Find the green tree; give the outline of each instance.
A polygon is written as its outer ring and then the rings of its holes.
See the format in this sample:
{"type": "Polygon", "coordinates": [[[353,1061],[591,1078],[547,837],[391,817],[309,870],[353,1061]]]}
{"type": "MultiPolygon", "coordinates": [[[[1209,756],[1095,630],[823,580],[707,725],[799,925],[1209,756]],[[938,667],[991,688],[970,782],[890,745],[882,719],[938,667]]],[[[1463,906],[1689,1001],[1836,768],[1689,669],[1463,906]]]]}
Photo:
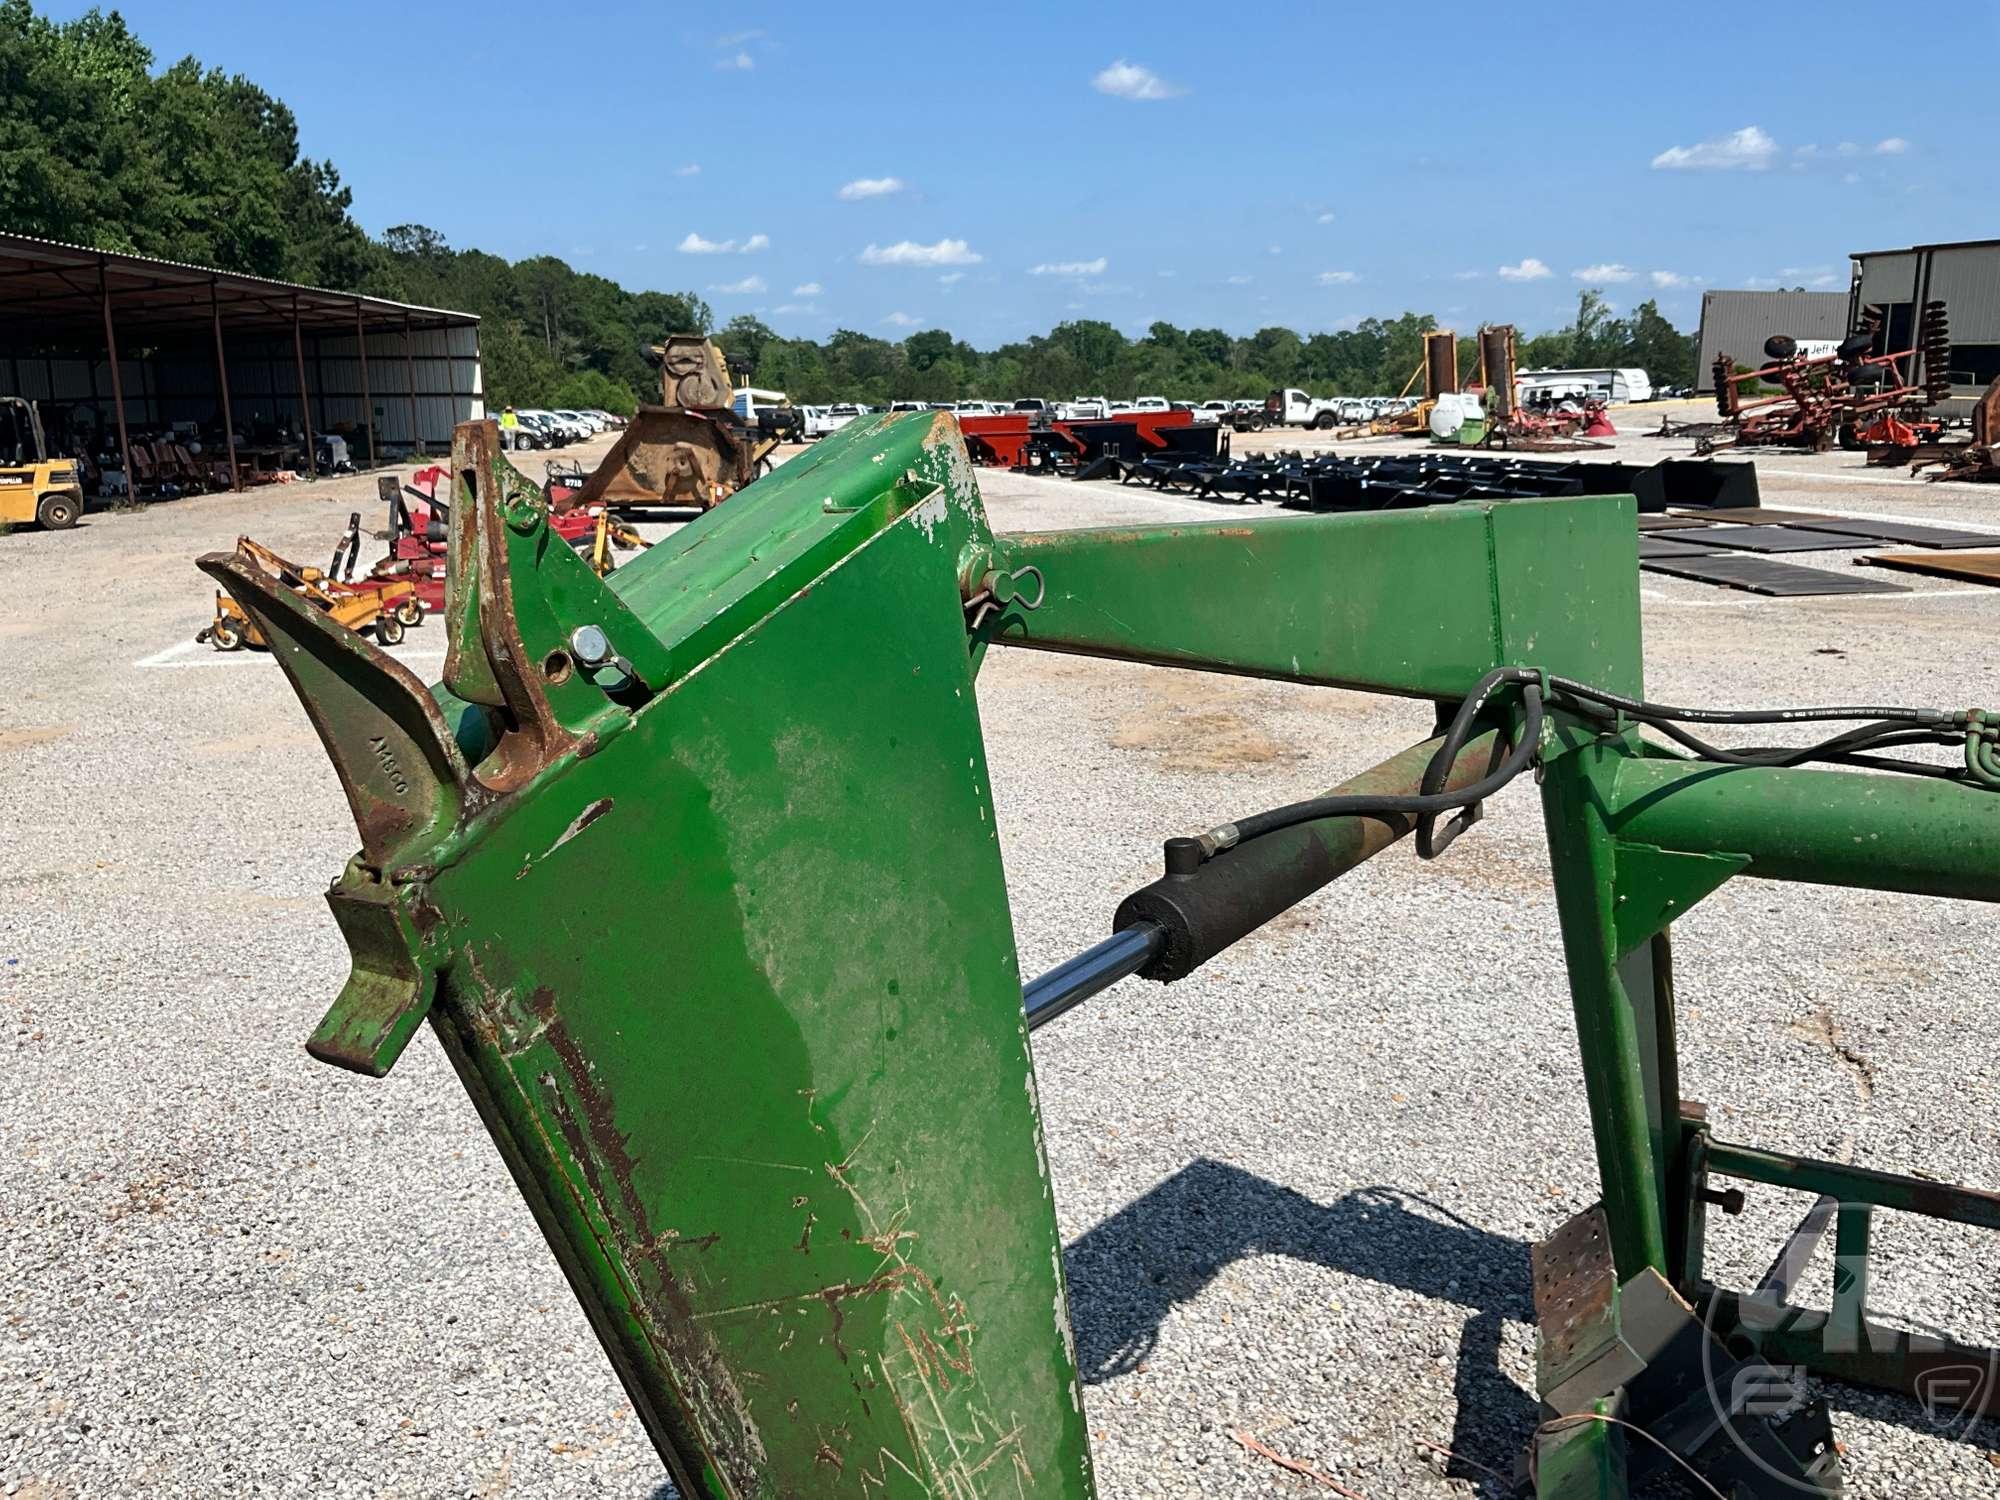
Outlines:
{"type": "Polygon", "coordinates": [[[638,403],[630,389],[595,370],[584,370],[568,375],[556,387],[550,399],[555,408],[571,410],[596,409],[627,417],[632,415],[638,403]]]}

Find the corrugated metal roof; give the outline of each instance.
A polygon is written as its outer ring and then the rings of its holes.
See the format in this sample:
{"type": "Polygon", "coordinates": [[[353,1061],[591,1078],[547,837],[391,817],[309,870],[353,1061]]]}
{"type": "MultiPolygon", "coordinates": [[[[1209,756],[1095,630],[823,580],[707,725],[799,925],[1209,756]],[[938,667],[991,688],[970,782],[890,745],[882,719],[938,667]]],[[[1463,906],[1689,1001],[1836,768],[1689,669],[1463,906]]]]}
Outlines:
{"type": "Polygon", "coordinates": [[[76,326],[102,318],[101,295],[94,279],[100,274],[110,291],[119,323],[149,326],[210,320],[212,296],[229,327],[291,327],[295,311],[300,323],[352,325],[358,308],[365,320],[402,326],[404,319],[430,327],[477,326],[477,315],[321,288],[140,255],[101,250],[38,237],[0,232],[0,319],[43,327],[76,326]],[[74,278],[78,271],[92,273],[92,284],[80,286],[74,278]]]}
{"type": "Polygon", "coordinates": [[[1850,259],[1860,259],[1886,255],[1909,254],[1938,250],[1952,250],[1986,248],[2000,246],[2000,239],[1981,239],[1902,247],[1890,249],[1851,252],[1850,259]]]}

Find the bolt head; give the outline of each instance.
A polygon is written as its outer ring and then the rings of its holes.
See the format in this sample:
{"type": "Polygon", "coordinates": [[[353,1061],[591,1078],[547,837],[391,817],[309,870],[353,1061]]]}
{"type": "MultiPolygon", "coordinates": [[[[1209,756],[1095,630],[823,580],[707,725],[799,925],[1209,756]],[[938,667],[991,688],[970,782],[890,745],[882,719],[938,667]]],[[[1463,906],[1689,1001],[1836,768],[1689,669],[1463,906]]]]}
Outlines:
{"type": "Polygon", "coordinates": [[[586,666],[596,666],[609,659],[611,650],[607,635],[598,625],[583,625],[574,630],[570,638],[571,652],[574,658],[586,666]]]}

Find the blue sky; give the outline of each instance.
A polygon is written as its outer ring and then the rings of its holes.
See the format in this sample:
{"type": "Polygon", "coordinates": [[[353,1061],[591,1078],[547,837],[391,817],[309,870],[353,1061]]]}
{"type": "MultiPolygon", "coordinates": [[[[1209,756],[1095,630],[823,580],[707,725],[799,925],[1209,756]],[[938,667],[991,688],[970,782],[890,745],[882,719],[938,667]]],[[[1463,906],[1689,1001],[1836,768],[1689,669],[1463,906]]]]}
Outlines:
{"type": "Polygon", "coordinates": [[[1649,296],[1691,329],[1703,287],[1846,286],[1849,251],[1996,234],[1975,84],[1949,81],[1950,58],[1992,55],[2000,6],[1953,9],[1911,53],[1878,5],[1530,9],[1458,6],[1064,4],[705,7],[664,4],[287,4],[130,0],[119,7],[163,65],[187,53],[252,78],[294,107],[308,153],[337,163],[370,232],[411,220],[509,258],[547,252],[631,286],[700,291],[721,319],[753,311],[783,333],[820,337],[842,326],[893,338],[918,326],[944,327],[984,348],[1082,316],[1138,331],[1155,318],[1243,333],[1273,322],[1315,332],[1413,308],[1461,327],[1507,319],[1534,331],[1568,321],[1580,286],[1597,285],[1622,310],[1649,296]],[[1913,81],[1897,52],[1941,81],[1913,81]]]}

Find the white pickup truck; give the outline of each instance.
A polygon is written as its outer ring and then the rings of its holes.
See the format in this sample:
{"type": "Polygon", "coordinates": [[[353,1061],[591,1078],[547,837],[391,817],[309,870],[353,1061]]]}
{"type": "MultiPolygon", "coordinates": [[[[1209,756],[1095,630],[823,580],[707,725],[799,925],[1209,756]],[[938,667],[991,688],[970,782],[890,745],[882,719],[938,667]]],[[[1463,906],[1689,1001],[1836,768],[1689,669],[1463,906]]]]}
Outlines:
{"type": "Polygon", "coordinates": [[[862,414],[862,408],[852,404],[837,404],[828,406],[801,406],[801,437],[808,441],[831,434],[862,414]]]}
{"type": "Polygon", "coordinates": [[[1326,429],[1336,426],[1338,401],[1331,398],[1314,398],[1301,389],[1288,388],[1268,394],[1264,404],[1266,419],[1269,425],[1302,426],[1326,429]]]}
{"type": "Polygon", "coordinates": [[[1059,419],[1070,420],[1100,419],[1109,416],[1114,406],[1107,396],[1080,396],[1070,401],[1058,404],[1055,414],[1059,419]]]}

